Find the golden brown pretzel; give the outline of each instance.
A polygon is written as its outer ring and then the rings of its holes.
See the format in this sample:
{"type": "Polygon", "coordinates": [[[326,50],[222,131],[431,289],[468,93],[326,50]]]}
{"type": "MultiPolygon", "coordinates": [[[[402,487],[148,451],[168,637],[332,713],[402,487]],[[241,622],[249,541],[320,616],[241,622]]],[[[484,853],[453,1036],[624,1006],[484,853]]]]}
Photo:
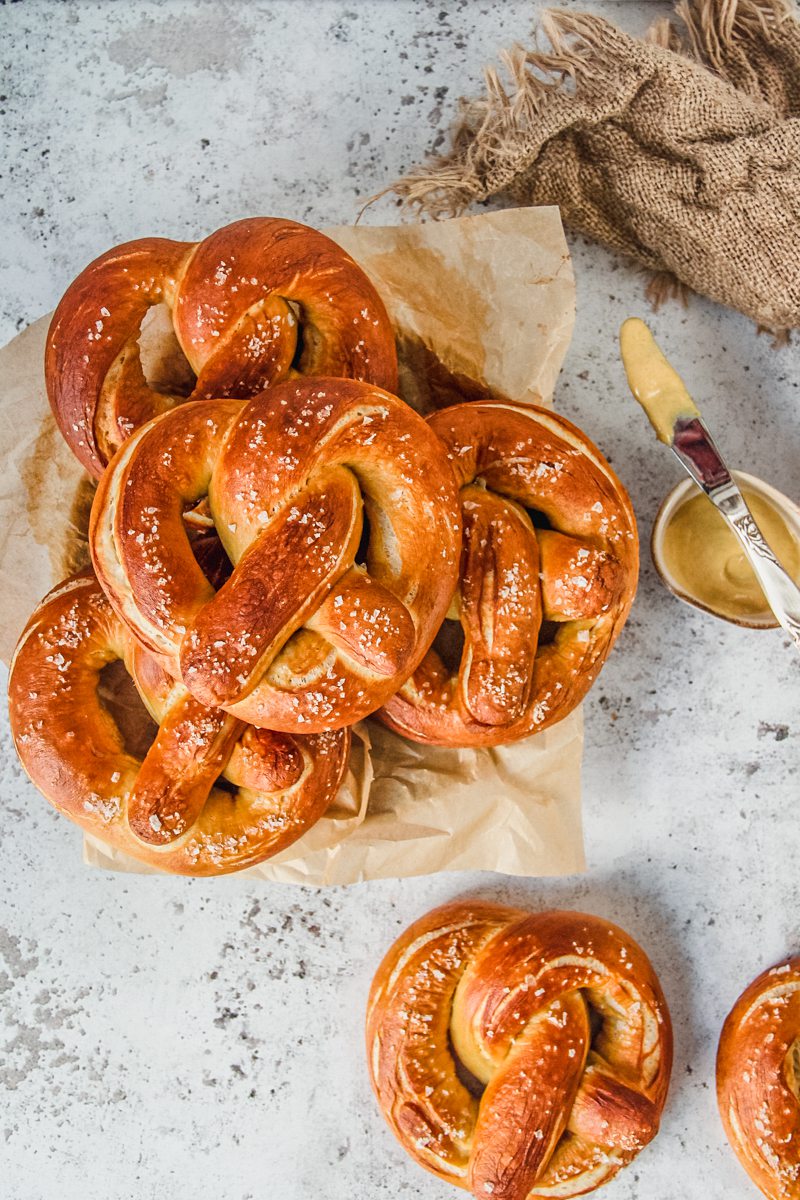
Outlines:
{"type": "Polygon", "coordinates": [[[717,1057],[717,1092],[719,1108],[726,1134],[744,1169],[768,1200],[800,1200],[800,958],[792,958],[762,973],[740,996],[723,1026],[717,1057]]]}
{"type": "Polygon", "coordinates": [[[87,571],[54,589],[35,610],[18,644],[9,681],[11,726],[18,754],[33,782],[57,809],[102,841],[150,865],[172,873],[203,876],[233,872],[263,861],[292,843],[322,816],[338,790],[346,768],[350,741],[349,731],[297,737],[252,728],[218,709],[205,708],[143,651],[108,603],[94,576],[87,571]],[[120,728],[98,694],[101,670],[117,660],[123,661],[159,730],[143,761],[127,749],[120,728]]]}
{"type": "Polygon", "coordinates": [[[447,615],[460,625],[463,642],[447,664],[434,645],[417,671],[379,713],[382,720],[398,732],[418,742],[462,746],[490,746],[516,740],[547,727],[566,716],[586,695],[626,619],[635,594],[638,569],[638,536],[628,494],[598,450],[580,430],[548,409],[497,402],[479,402],[446,408],[430,417],[429,424],[446,445],[461,489],[463,541],[460,582],[447,615]]]}
{"type": "Polygon", "coordinates": [[[394,396],[364,383],[338,379],[300,379],[279,384],[251,401],[208,401],[188,405],[153,420],[130,438],[100,482],[92,513],[90,541],[98,579],[121,617],[199,700],[269,728],[313,733],[350,724],[378,707],[419,663],[445,613],[457,574],[460,537],[456,483],[440,442],[425,421],[394,396]],[[236,570],[217,594],[193,558],[182,514],[205,496],[219,535],[236,570]],[[362,541],[364,566],[356,561],[362,541]]]}
{"type": "Polygon", "coordinates": [[[196,244],[148,237],[113,248],[89,265],[68,289],[55,312],[48,335],[45,370],[49,398],[61,432],[86,469],[98,478],[115,451],[135,428],[186,399],[249,397],[291,373],[350,376],[396,391],[397,363],[392,330],[383,303],[365,274],[342,249],[322,233],[292,221],[274,218],[248,218],[224,227],[196,244]],[[168,385],[150,388],[145,380],[138,343],[143,319],[151,307],[167,304],[177,341],[195,378],[180,395],[168,385]]]}
{"type": "Polygon", "coordinates": [[[671,1019],[658,981],[642,949],[620,929],[601,919],[573,912],[530,913],[478,901],[459,901],[434,910],[403,933],[381,963],[372,985],[367,1016],[367,1054],[373,1086],[385,1118],[403,1146],[421,1166],[483,1200],[526,1200],[531,1196],[580,1196],[607,1181],[656,1135],[669,1083],[672,1055],[671,1019]]]}

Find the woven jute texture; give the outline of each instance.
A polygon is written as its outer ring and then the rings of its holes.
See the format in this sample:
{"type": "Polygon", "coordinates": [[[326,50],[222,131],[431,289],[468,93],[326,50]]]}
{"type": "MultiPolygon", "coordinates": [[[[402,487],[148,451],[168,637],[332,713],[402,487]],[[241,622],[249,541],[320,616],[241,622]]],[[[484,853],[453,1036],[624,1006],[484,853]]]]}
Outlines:
{"type": "Polygon", "coordinates": [[[414,170],[392,187],[404,201],[432,217],[455,215],[472,203],[496,195],[515,205],[559,205],[566,224],[629,255],[652,272],[651,297],[657,301],[689,287],[750,316],[761,326],[778,334],[800,325],[800,16],[792,0],[682,0],[673,20],[657,23],[644,42],[633,38],[599,17],[552,11],[543,16],[535,48],[516,47],[503,55],[504,71],[486,69],[487,96],[462,105],[450,152],[414,170]]]}

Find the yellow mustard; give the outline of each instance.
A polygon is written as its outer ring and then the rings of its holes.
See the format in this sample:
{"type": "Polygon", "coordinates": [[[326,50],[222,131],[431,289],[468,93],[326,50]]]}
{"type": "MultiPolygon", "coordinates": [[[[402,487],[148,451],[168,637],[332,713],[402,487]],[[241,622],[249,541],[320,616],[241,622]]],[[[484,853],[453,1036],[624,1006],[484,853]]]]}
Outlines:
{"type": "Polygon", "coordinates": [[[659,348],[646,324],[637,318],[628,318],[620,329],[620,350],[630,389],[649,417],[659,440],[669,445],[673,444],[673,427],[679,418],[693,419],[700,414],[680,377],[659,348]]]}
{"type": "MultiPolygon", "coordinates": [[[[770,611],[762,590],[737,538],[724,519],[703,492],[691,493],[675,508],[664,529],[661,544],[661,558],[676,587],[715,612],[732,619],[761,616],[770,611]]],[[[743,486],[742,492],[756,522],[776,556],[790,576],[800,585],[800,540],[787,523],[780,510],[763,495],[743,486]]]]}

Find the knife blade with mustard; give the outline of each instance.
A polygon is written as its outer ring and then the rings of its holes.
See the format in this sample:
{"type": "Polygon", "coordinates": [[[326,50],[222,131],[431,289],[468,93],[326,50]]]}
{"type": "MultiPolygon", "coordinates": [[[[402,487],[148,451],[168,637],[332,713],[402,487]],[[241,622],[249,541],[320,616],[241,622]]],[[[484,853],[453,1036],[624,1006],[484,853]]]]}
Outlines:
{"type": "Polygon", "coordinates": [[[775,557],[717,447],[705,421],[680,376],[661,351],[647,325],[637,317],[624,321],[620,333],[620,349],[629,386],[633,395],[645,411],[660,441],[669,446],[689,474],[710,499],[739,540],[777,620],[800,651],[800,590],[775,557]]]}

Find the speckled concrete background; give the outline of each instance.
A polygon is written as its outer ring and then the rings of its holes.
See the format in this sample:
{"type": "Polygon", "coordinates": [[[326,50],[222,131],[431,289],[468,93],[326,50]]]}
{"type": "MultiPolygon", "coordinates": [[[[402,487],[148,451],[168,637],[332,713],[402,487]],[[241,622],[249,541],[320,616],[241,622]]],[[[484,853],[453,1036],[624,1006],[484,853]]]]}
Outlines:
{"type": "MultiPolygon", "coordinates": [[[[0,898],[2,1195],[10,1200],[214,1200],[411,1197],[438,1200],[456,1194],[409,1162],[380,1122],[369,1092],[362,1052],[362,1014],[371,972],[399,928],[436,902],[470,891],[520,904],[581,906],[615,919],[644,942],[662,976],[678,1034],[673,1088],[660,1139],[602,1194],[613,1200],[756,1195],[722,1142],[711,1081],[716,1037],[728,1005],[757,971],[800,942],[793,849],[797,844],[798,663],[779,634],[743,632],[683,607],[663,592],[645,556],[640,594],[629,625],[587,706],[585,805],[590,872],[584,878],[545,882],[448,875],[320,892],[227,880],[216,884],[88,873],[80,864],[79,833],[53,812],[24,779],[4,731],[0,780],[3,889],[0,898]]],[[[149,232],[192,238],[246,213],[279,213],[322,224],[352,220],[357,204],[444,137],[459,93],[477,88],[482,64],[531,27],[536,3],[393,2],[49,3],[27,0],[0,7],[3,228],[0,250],[2,341],[52,306],[74,274],[107,245],[149,232]]],[[[736,463],[799,495],[798,349],[773,351],[747,321],[695,299],[687,310],[665,309],[655,324],[736,463]]],[[[630,487],[645,536],[660,498],[679,475],[625,393],[614,345],[621,318],[645,310],[642,279],[606,252],[574,241],[579,323],[556,397],[560,408],[598,439],[630,487]]],[[[635,2],[592,5],[633,31],[641,31],[666,5],[635,2]]],[[[392,221],[396,213],[386,204],[367,219],[392,221]]]]}

